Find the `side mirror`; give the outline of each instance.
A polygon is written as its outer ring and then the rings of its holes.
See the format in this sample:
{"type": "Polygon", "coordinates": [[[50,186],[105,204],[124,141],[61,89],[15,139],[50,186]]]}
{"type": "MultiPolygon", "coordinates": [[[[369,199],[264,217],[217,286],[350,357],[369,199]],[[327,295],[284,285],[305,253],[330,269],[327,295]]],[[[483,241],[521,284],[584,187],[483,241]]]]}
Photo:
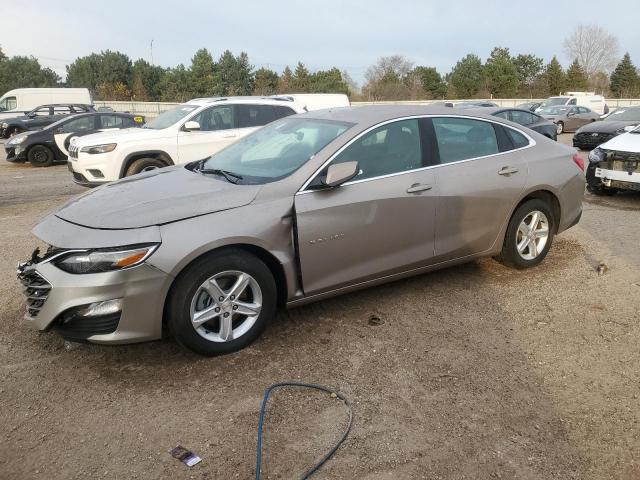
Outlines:
{"type": "Polygon", "coordinates": [[[353,161],[343,163],[333,164],[328,167],[327,173],[323,183],[325,186],[332,187],[336,187],[354,178],[359,172],[358,162],[353,161]]]}
{"type": "Polygon", "coordinates": [[[183,129],[185,131],[199,131],[200,129],[200,124],[196,121],[188,121],[184,124],[183,129]]]}

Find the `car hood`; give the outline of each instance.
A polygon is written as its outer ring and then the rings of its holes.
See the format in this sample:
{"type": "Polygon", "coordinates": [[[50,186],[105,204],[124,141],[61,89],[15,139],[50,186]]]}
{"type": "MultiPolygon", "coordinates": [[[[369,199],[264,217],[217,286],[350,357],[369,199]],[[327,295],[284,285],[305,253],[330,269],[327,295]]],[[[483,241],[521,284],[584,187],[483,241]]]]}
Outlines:
{"type": "Polygon", "coordinates": [[[600,145],[600,148],[603,149],[620,151],[629,152],[640,152],[640,133],[626,133],[619,135],[608,141],[600,145]]]}
{"type": "Polygon", "coordinates": [[[640,121],[618,121],[606,120],[604,121],[600,121],[587,124],[580,128],[576,133],[590,133],[594,132],[603,133],[614,133],[618,130],[630,125],[636,125],[640,124],[640,121]]]}
{"type": "Polygon", "coordinates": [[[110,143],[123,143],[131,141],[138,142],[143,142],[159,138],[165,138],[171,136],[171,132],[169,132],[165,129],[160,130],[132,127],[130,128],[100,132],[80,137],[73,137],[72,144],[80,147],[110,143]]]}
{"type": "Polygon", "coordinates": [[[251,203],[262,186],[252,185],[235,185],[215,176],[195,173],[181,166],[175,166],[156,170],[133,176],[97,188],[71,200],[54,212],[56,217],[75,224],[98,229],[130,229],[165,224],[184,219],[240,207],[251,203]]]}

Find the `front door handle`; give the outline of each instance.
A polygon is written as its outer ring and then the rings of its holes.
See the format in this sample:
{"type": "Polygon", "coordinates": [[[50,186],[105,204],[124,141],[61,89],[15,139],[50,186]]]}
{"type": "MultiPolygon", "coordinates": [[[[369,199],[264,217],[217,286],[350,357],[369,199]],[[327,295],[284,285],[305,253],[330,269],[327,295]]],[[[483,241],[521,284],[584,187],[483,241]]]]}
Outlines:
{"type": "Polygon", "coordinates": [[[417,183],[412,185],[405,191],[408,193],[417,193],[430,190],[432,189],[432,186],[427,184],[419,184],[417,183]]]}
{"type": "Polygon", "coordinates": [[[496,173],[500,174],[498,175],[503,175],[508,176],[512,174],[514,174],[518,172],[518,170],[517,168],[513,168],[506,166],[508,167],[504,167],[496,173]]]}

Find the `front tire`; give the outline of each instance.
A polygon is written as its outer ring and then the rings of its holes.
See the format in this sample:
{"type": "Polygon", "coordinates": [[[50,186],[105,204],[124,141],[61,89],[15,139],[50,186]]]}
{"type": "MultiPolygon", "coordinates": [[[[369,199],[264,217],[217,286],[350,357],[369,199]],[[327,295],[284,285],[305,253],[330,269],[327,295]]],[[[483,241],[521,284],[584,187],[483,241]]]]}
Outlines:
{"type": "Polygon", "coordinates": [[[164,162],[158,159],[152,158],[141,158],[132,162],[130,166],[127,169],[125,175],[126,176],[134,175],[140,173],[168,166],[164,162]]]}
{"type": "Polygon", "coordinates": [[[261,260],[253,255],[238,249],[225,249],[206,256],[189,266],[177,279],[171,291],[168,306],[168,325],[173,335],[181,345],[201,355],[212,356],[230,353],[241,349],[252,343],[262,332],[268,323],[275,317],[277,306],[276,284],[271,271],[261,260]]]}
{"type": "Polygon", "coordinates": [[[563,133],[564,131],[564,123],[561,121],[557,123],[556,128],[556,134],[559,135],[563,133]]]}
{"type": "Polygon", "coordinates": [[[538,199],[530,199],[517,208],[510,220],[507,229],[502,250],[497,260],[506,265],[518,269],[530,268],[539,264],[546,256],[551,246],[556,228],[556,221],[549,206],[545,201],[538,199]]]}
{"type": "Polygon", "coordinates": [[[27,157],[30,163],[35,167],[47,167],[53,165],[54,156],[53,152],[47,147],[43,145],[35,145],[29,149],[27,157]]]}

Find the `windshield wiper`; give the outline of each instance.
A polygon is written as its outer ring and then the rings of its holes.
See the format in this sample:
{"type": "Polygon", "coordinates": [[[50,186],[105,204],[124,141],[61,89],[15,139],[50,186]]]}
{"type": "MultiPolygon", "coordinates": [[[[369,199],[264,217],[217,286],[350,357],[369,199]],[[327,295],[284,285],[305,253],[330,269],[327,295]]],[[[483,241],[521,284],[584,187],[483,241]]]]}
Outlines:
{"type": "Polygon", "coordinates": [[[244,178],[240,175],[236,174],[232,172],[220,169],[210,169],[205,168],[196,170],[200,173],[205,174],[211,174],[220,175],[224,177],[228,182],[236,184],[244,178]]]}

